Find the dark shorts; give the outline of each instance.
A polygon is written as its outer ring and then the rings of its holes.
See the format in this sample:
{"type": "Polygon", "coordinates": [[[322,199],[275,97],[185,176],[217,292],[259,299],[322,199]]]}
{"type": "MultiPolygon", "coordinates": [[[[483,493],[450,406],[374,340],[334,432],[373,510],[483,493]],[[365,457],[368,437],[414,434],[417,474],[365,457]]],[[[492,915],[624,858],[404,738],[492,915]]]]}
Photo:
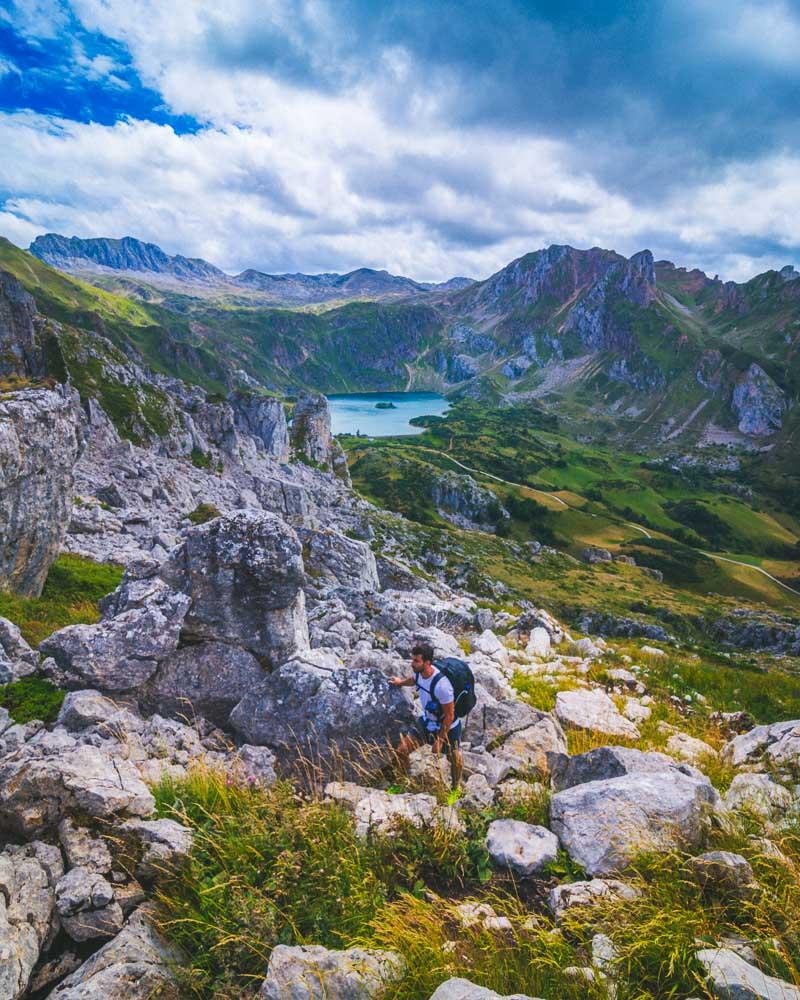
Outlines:
{"type": "MultiPolygon", "coordinates": [[[[424,744],[432,745],[439,733],[429,732],[422,717],[418,717],[415,720],[414,728],[408,730],[408,735],[418,742],[424,744]]],[[[447,753],[448,747],[452,749],[460,746],[462,735],[462,723],[460,719],[455,726],[450,729],[449,734],[449,743],[442,746],[441,753],[447,753]]]]}

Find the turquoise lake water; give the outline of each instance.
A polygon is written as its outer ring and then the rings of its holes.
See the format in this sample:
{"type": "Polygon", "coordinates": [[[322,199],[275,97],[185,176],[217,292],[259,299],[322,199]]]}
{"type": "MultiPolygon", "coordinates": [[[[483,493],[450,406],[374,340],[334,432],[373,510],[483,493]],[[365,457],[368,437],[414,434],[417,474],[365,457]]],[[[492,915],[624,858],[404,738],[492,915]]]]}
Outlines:
{"type": "Polygon", "coordinates": [[[338,394],[328,396],[331,414],[332,430],[334,434],[348,433],[354,434],[358,431],[367,436],[379,437],[422,433],[423,428],[410,426],[409,419],[423,415],[442,415],[449,407],[449,402],[441,394],[430,392],[384,392],[386,393],[338,394]],[[395,409],[376,408],[378,402],[393,402],[395,409]]]}

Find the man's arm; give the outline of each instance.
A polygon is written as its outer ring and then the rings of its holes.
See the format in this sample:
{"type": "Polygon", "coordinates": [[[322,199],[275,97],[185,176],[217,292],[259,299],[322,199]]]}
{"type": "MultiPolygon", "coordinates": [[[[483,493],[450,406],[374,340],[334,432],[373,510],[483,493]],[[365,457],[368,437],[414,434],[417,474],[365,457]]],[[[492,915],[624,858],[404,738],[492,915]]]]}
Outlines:
{"type": "Polygon", "coordinates": [[[414,677],[403,678],[396,676],[394,676],[389,679],[389,683],[393,686],[399,687],[402,686],[412,686],[416,683],[414,677]]]}

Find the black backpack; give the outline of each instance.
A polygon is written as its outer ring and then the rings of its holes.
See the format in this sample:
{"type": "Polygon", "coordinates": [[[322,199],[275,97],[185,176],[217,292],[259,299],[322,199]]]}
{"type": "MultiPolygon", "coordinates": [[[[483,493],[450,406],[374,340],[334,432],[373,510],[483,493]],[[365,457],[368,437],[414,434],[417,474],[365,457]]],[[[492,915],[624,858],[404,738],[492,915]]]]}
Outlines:
{"type": "MultiPolygon", "coordinates": [[[[446,657],[432,661],[434,666],[450,681],[454,691],[455,718],[465,718],[476,705],[475,681],[474,676],[468,664],[463,660],[453,657],[446,657]]],[[[435,680],[430,692],[433,699],[436,682],[435,680]]]]}

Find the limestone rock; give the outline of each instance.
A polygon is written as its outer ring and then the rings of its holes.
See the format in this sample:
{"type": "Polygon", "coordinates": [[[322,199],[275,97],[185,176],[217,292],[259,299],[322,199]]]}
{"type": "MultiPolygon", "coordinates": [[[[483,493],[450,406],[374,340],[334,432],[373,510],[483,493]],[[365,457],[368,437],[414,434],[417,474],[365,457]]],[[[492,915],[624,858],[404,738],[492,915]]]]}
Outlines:
{"type": "Polygon", "coordinates": [[[489,989],[475,984],[463,978],[451,978],[440,985],[431,996],[429,1000],[537,1000],[524,994],[515,994],[504,997],[489,989]]]}
{"type": "Polygon", "coordinates": [[[327,471],[333,473],[349,484],[350,480],[346,459],[340,445],[332,435],[330,412],[327,399],[319,393],[301,392],[293,409],[290,431],[290,441],[293,452],[327,471]]]}
{"type": "Polygon", "coordinates": [[[3,396],[0,400],[0,583],[25,597],[39,597],[50,567],[60,550],[68,527],[74,484],[74,466],[83,445],[83,416],[77,391],[58,385],[55,389],[25,389],[3,396]]]}
{"type": "Polygon", "coordinates": [[[193,844],[194,835],[192,830],[173,820],[164,818],[155,820],[136,819],[127,821],[117,828],[121,836],[134,838],[143,850],[136,867],[136,874],[139,879],[151,880],[174,868],[188,857],[193,844]]]}
{"type": "Polygon", "coordinates": [[[113,863],[111,853],[105,841],[91,835],[89,831],[75,822],[71,817],[65,817],[58,826],[59,839],[71,868],[79,867],[91,873],[106,874],[111,871],[113,863]]]}
{"type": "Polygon", "coordinates": [[[350,538],[336,531],[303,527],[297,530],[302,544],[305,569],[312,582],[316,584],[323,581],[351,589],[371,593],[380,589],[380,584],[375,557],[370,548],[365,542],[350,538]]]}
{"type": "Polygon", "coordinates": [[[32,972],[42,950],[48,946],[54,933],[53,918],[55,898],[54,886],[64,872],[59,850],[40,843],[35,842],[22,847],[9,847],[0,854],[0,996],[13,1000],[24,994],[32,972]]]}
{"type": "Polygon", "coordinates": [[[745,811],[767,820],[779,817],[786,813],[792,806],[792,797],[790,792],[765,774],[741,773],[735,776],[724,797],[725,806],[729,809],[745,811]]]}
{"type": "Polygon", "coordinates": [[[172,594],[155,603],[125,612],[115,618],[92,625],[70,625],[54,633],[40,644],[41,653],[53,658],[63,676],[65,683],[71,686],[93,687],[106,692],[137,691],[153,676],[159,663],[177,649],[181,628],[190,602],[183,594],[172,594]]]}
{"type": "Polygon", "coordinates": [[[325,789],[325,796],[352,812],[356,819],[356,834],[363,837],[375,832],[390,834],[398,823],[407,823],[421,828],[443,826],[453,830],[462,831],[464,826],[453,807],[439,805],[435,797],[424,793],[409,793],[391,794],[383,790],[365,787],[348,781],[340,782],[329,782],[325,789]]]}
{"type": "Polygon", "coordinates": [[[666,772],[667,776],[673,773],[686,775],[710,785],[707,778],[690,765],[679,763],[667,755],[656,751],[642,751],[627,747],[608,746],[596,748],[585,753],[569,757],[551,758],[551,778],[553,787],[558,791],[589,782],[601,781],[630,774],[637,774],[666,772]]]}
{"type": "Polygon", "coordinates": [[[289,461],[289,439],[285,408],[280,400],[255,393],[245,392],[235,392],[227,399],[233,410],[234,421],[238,430],[249,436],[255,441],[257,448],[281,462],[289,461]]]}
{"type": "Polygon", "coordinates": [[[738,429],[745,434],[755,436],[763,436],[771,434],[782,427],[783,414],[789,408],[789,403],[784,392],[757,363],[753,362],[734,387],[731,402],[731,407],[738,418],[738,429]]]}
{"type": "Polygon", "coordinates": [[[113,701],[96,690],[85,689],[67,693],[57,718],[57,724],[62,726],[71,731],[76,732],[109,720],[117,713],[118,707],[113,701]]]}
{"type": "Polygon", "coordinates": [[[639,897],[639,891],[626,883],[615,879],[593,879],[558,885],[550,891],[548,899],[549,909],[557,920],[573,907],[585,907],[605,898],[619,899],[632,901],[639,897]]]}
{"type": "Polygon", "coordinates": [[[687,863],[687,868],[700,885],[733,896],[746,897],[750,895],[755,885],[755,877],[752,867],[744,857],[736,853],[724,851],[712,851],[690,859],[687,863]]]}
{"type": "Polygon", "coordinates": [[[710,784],[681,773],[666,772],[638,773],[602,781],[593,781],[558,792],[551,801],[551,827],[569,854],[591,875],[611,873],[623,869],[640,853],[668,851],[679,848],[696,848],[700,846],[709,814],[718,802],[718,796],[710,784]]]}
{"type": "Polygon", "coordinates": [[[551,651],[551,645],[550,634],[544,627],[538,626],[532,629],[526,648],[526,655],[543,658],[549,656],[551,651]]]}
{"type": "Polygon", "coordinates": [[[546,828],[510,819],[500,819],[492,822],[488,830],[486,844],[490,856],[496,864],[510,869],[521,876],[528,876],[540,870],[547,864],[556,859],[558,850],[558,838],[546,828]]]}
{"type": "Polygon", "coordinates": [[[206,642],[176,649],[160,662],[156,671],[140,695],[141,703],[153,710],[180,717],[193,718],[199,716],[225,727],[232,710],[244,696],[264,679],[265,673],[257,659],[244,649],[222,642],[206,642]]]}
{"type": "Polygon", "coordinates": [[[725,745],[722,751],[723,757],[735,766],[761,762],[762,758],[771,764],[794,766],[800,762],[800,719],[758,726],[745,733],[735,737],[725,745]]]}
{"type": "Polygon", "coordinates": [[[550,771],[550,763],[553,757],[565,754],[567,749],[566,738],[559,724],[548,714],[540,713],[540,717],[534,724],[513,733],[505,739],[496,752],[497,757],[508,762],[512,769],[518,774],[535,774],[546,778],[550,771]]]}
{"type": "Polygon", "coordinates": [[[142,816],[150,814],[154,807],[154,799],[134,765],[127,760],[114,758],[94,747],[67,741],[65,745],[52,741],[48,743],[28,742],[17,751],[0,758],[0,828],[27,838],[55,828],[69,813],[81,812],[100,819],[123,813],[142,816]]]}
{"type": "Polygon", "coordinates": [[[38,316],[35,300],[11,273],[0,269],[0,377],[15,375],[25,378],[42,376],[45,372],[44,355],[42,340],[44,320],[38,316]]]}
{"type": "Polygon", "coordinates": [[[572,691],[561,691],[556,695],[555,716],[562,724],[611,736],[618,736],[634,739],[639,738],[640,734],[635,724],[621,715],[611,698],[601,689],[581,689],[572,691]]]}
{"type": "Polygon", "coordinates": [[[150,1000],[154,993],[172,979],[171,966],[180,962],[181,955],[163,939],[155,929],[150,908],[144,905],[134,912],[117,936],[103,946],[67,977],[49,995],[48,1000],[150,1000]]]}
{"type": "Polygon", "coordinates": [[[191,598],[191,605],[183,624],[183,638],[195,641],[219,641],[241,646],[270,668],[283,663],[299,650],[307,649],[309,644],[302,587],[304,572],[300,542],[292,528],[275,515],[246,510],[216,519],[188,531],[182,544],[172,552],[160,571],[161,576],[171,587],[191,598]]]}
{"type": "Polygon", "coordinates": [[[710,948],[697,951],[697,959],[705,969],[714,996],[722,1000],[800,1000],[800,989],[776,978],[766,975],[745,961],[730,948],[710,948]]]}
{"type": "Polygon", "coordinates": [[[35,672],[39,662],[39,657],[22,636],[18,627],[8,619],[0,617],[0,684],[6,684],[35,672]]]}
{"type": "Polygon", "coordinates": [[[113,937],[121,930],[123,923],[122,909],[115,899],[113,887],[101,874],[79,867],[72,869],[59,880],[55,886],[56,906],[63,929],[77,943],[99,938],[113,937]]]}
{"type": "Polygon", "coordinates": [[[326,673],[288,662],[264,679],[259,686],[246,695],[231,713],[230,723],[236,733],[246,742],[269,747],[289,767],[296,762],[298,753],[302,753],[325,769],[335,770],[339,762],[332,757],[341,756],[341,765],[348,774],[355,772],[346,759],[351,755],[363,763],[366,747],[396,745],[401,734],[414,724],[411,703],[402,689],[391,686],[378,668],[338,669],[326,673]]]}
{"type": "Polygon", "coordinates": [[[328,1000],[335,997],[339,1000],[371,1000],[382,995],[388,986],[403,973],[404,963],[401,957],[391,952],[355,948],[344,951],[333,951],[317,945],[297,946],[276,945],[271,954],[266,977],[259,993],[261,1000],[328,1000]]]}

